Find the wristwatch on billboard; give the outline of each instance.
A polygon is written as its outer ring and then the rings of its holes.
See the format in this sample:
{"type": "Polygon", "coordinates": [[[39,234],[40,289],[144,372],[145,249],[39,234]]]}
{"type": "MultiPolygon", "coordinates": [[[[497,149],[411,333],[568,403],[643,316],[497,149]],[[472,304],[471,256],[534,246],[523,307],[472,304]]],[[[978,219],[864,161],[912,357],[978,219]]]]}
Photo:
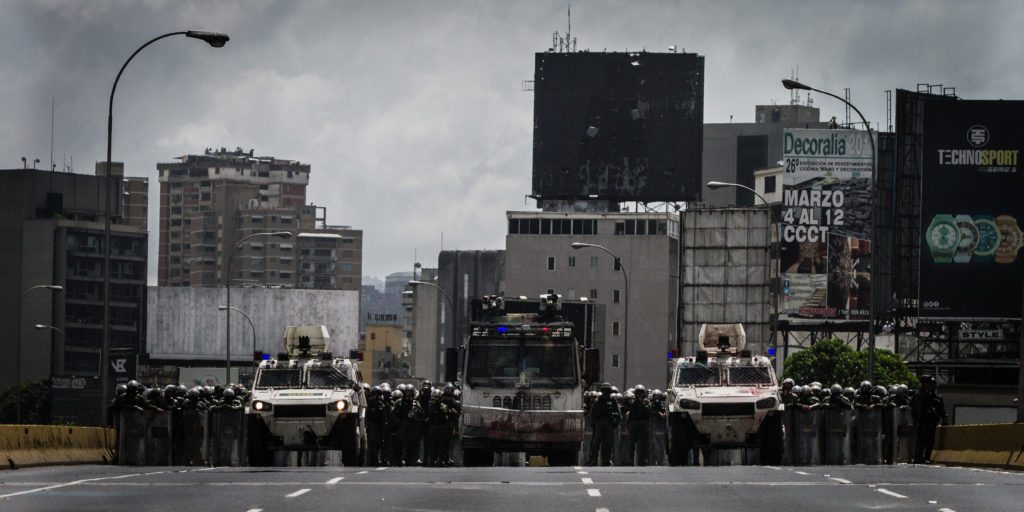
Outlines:
{"type": "Polygon", "coordinates": [[[954,220],[959,230],[960,238],[953,260],[956,263],[969,263],[979,240],[979,232],[970,215],[960,214],[955,216],[954,220]]]}
{"type": "Polygon", "coordinates": [[[947,263],[951,262],[957,248],[959,241],[959,230],[952,215],[947,214],[939,214],[933,218],[926,232],[926,241],[929,247],[934,263],[947,263]]]}
{"type": "Polygon", "coordinates": [[[1014,217],[1007,215],[1001,215],[996,218],[995,222],[1001,235],[1001,241],[995,252],[995,259],[996,263],[1007,264],[1012,263],[1016,260],[1018,252],[1023,244],[1022,239],[1024,234],[1019,227],[1017,221],[1014,217]]]}
{"type": "Polygon", "coordinates": [[[974,263],[990,263],[1001,241],[1001,236],[1000,231],[992,216],[988,215],[974,215],[973,218],[975,226],[978,232],[978,242],[974,250],[973,259],[974,263]]]}

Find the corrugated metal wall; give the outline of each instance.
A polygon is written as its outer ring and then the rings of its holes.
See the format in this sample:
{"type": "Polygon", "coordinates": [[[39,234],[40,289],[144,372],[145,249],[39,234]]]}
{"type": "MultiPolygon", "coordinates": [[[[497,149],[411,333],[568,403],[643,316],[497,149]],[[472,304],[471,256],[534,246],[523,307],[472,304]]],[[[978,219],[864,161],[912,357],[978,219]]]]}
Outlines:
{"type": "Polygon", "coordinates": [[[682,355],[693,355],[700,326],[704,323],[743,323],[747,336],[748,349],[762,353],[768,348],[771,305],[768,277],[768,231],[771,220],[770,213],[763,208],[689,210],[681,213],[683,243],[682,256],[682,355]]]}
{"type": "MultiPolygon", "coordinates": [[[[358,345],[359,292],[338,290],[309,290],[254,288],[232,288],[232,306],[244,311],[252,319],[256,332],[257,350],[273,354],[284,351],[283,336],[286,327],[290,325],[326,325],[331,337],[331,346],[328,350],[336,354],[346,354],[358,345]]],[[[226,352],[225,335],[225,313],[216,309],[225,302],[225,290],[220,288],[149,287],[147,295],[148,312],[147,325],[147,352],[152,359],[175,359],[223,360],[226,352]]],[[[252,328],[241,314],[231,312],[232,361],[248,361],[252,359],[253,349],[252,328]]]]}

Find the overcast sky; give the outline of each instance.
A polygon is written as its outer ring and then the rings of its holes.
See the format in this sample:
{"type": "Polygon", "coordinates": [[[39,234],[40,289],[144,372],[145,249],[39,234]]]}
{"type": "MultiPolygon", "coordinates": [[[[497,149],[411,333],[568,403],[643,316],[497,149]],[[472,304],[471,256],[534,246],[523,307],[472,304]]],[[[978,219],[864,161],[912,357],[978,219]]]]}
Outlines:
{"type": "MultiPolygon", "coordinates": [[[[121,64],[139,45],[161,33],[187,29],[221,31],[232,36],[228,46],[216,50],[197,40],[171,37],[146,49],[130,65],[120,83],[115,103],[113,159],[125,161],[128,176],[150,176],[150,226],[157,226],[156,163],[209,147],[252,148],[258,154],[302,161],[313,166],[307,200],[327,207],[328,221],[364,230],[364,274],[376,276],[411,269],[416,259],[431,268],[443,249],[503,249],[506,210],[534,210],[534,202],[525,200],[531,185],[532,94],[521,90],[521,81],[533,78],[534,53],[549,48],[553,31],[566,31],[566,1],[368,1],[0,0],[0,168],[21,167],[20,157],[50,162],[51,100],[55,101],[54,158],[59,168],[73,159],[75,172],[92,173],[95,162],[104,160],[106,111],[110,86],[121,64]]],[[[670,44],[705,56],[705,122],[752,122],[755,104],[788,103],[790,95],[778,83],[798,67],[801,81],[840,94],[849,86],[853,101],[873,124],[886,128],[885,90],[941,82],[966,99],[1024,98],[1024,4],[1016,0],[998,1],[585,1],[572,5],[572,30],[580,49],[665,51],[670,44]]],[[[813,95],[824,119],[845,116],[841,103],[813,95]]],[[[150,237],[150,282],[155,284],[157,235],[150,237]]]]}

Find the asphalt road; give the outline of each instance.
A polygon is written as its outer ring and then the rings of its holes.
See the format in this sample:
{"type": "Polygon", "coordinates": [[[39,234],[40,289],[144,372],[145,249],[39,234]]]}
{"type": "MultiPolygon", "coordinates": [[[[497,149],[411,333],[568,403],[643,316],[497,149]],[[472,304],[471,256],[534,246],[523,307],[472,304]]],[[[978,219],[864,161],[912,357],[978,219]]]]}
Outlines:
{"type": "Polygon", "coordinates": [[[141,468],[106,466],[69,466],[0,471],[0,511],[103,511],[240,512],[296,510],[365,511],[538,511],[635,512],[652,510],[747,511],[784,512],[794,511],[899,510],[947,512],[1024,510],[1024,473],[930,466],[883,466],[805,467],[593,468],[264,468],[141,468]]]}

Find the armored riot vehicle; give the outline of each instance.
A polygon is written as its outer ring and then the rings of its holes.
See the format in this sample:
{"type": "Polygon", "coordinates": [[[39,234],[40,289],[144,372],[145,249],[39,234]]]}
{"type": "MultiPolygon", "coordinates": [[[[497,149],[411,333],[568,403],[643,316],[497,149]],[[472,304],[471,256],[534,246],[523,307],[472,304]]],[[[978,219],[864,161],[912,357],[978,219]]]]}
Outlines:
{"type": "Polygon", "coordinates": [[[677,358],[672,362],[667,403],[668,411],[669,458],[673,465],[686,465],[694,448],[706,450],[740,448],[758,448],[762,464],[777,464],[781,462],[784,440],[779,385],[773,366],[767,357],[754,355],[745,349],[746,337],[742,324],[704,324],[699,331],[699,348],[695,356],[677,358]]]}
{"type": "Polygon", "coordinates": [[[496,296],[485,297],[482,303],[485,313],[480,320],[472,323],[470,335],[460,350],[461,365],[449,364],[449,371],[458,367],[460,375],[449,375],[449,379],[462,378],[461,442],[465,464],[469,466],[491,465],[495,452],[520,452],[547,457],[550,465],[572,465],[578,463],[584,429],[583,394],[587,382],[597,378],[599,358],[596,350],[584,348],[578,341],[573,323],[560,316],[560,296],[547,293],[534,302],[534,313],[506,313],[503,298],[496,296]]]}
{"type": "Polygon", "coordinates": [[[249,464],[254,466],[271,465],[274,450],[340,450],[343,464],[349,466],[361,464],[366,444],[364,421],[366,403],[357,362],[348,358],[338,358],[326,351],[330,338],[326,326],[288,326],[284,335],[285,352],[260,362],[253,384],[252,399],[246,410],[248,421],[247,440],[249,464]]]}

